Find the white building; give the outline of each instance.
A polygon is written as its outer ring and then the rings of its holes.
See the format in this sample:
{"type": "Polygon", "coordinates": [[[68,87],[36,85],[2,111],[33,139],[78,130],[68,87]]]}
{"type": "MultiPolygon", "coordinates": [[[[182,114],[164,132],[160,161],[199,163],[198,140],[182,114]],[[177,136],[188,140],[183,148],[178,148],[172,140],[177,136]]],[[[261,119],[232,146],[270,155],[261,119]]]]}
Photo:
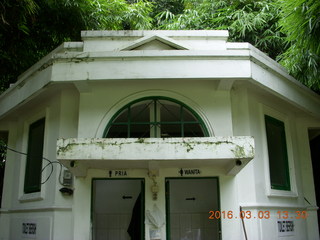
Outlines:
{"type": "Polygon", "coordinates": [[[0,239],[108,240],[149,239],[175,240],[290,239],[319,239],[316,196],[319,179],[313,172],[319,159],[320,97],[289,76],[281,66],[248,43],[228,43],[228,31],[84,31],[81,42],[68,42],[63,44],[20,76],[19,81],[0,96],[0,134],[7,137],[8,147],[0,219],[0,239]]]}

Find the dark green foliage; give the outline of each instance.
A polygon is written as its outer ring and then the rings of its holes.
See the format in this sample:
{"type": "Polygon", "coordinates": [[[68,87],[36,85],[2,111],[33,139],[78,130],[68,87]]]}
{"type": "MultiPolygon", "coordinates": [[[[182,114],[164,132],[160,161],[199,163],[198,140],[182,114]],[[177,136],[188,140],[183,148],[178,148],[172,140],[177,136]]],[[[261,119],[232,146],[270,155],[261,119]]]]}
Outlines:
{"type": "Polygon", "coordinates": [[[6,14],[2,20],[0,36],[1,37],[0,46],[0,55],[1,89],[7,88],[9,84],[16,80],[17,76],[46,54],[56,47],[66,39],[70,38],[79,39],[80,30],[84,27],[81,20],[81,12],[75,3],[69,2],[66,5],[58,1],[24,0],[26,1],[12,0],[4,3],[7,4],[4,11],[6,14]],[[27,7],[23,4],[28,4],[31,6],[27,7]],[[24,5],[24,7],[19,6],[24,5]]]}
{"type": "Polygon", "coordinates": [[[18,72],[22,72],[21,71],[20,65],[28,65],[24,62],[29,61],[34,61],[34,59],[29,59],[29,56],[25,56],[26,54],[24,53],[20,55],[19,49],[21,49],[24,36],[28,34],[29,30],[29,22],[31,22],[35,19],[33,17],[37,11],[38,7],[33,0],[4,0],[0,5],[1,9],[0,30],[0,92],[7,88],[9,83],[15,81],[15,76],[16,78],[18,72]]]}
{"type": "Polygon", "coordinates": [[[0,92],[8,88],[10,83],[14,83],[19,75],[29,67],[51,51],[63,42],[71,40],[74,41],[80,40],[80,34],[81,30],[100,30],[137,29],[146,29],[151,28],[152,19],[149,15],[152,9],[152,4],[144,1],[137,1],[131,4],[123,0],[35,0],[6,0],[0,4],[1,9],[0,30],[0,92]]]}
{"type": "Polygon", "coordinates": [[[150,2],[153,2],[154,6],[152,14],[152,18],[153,16],[156,20],[158,14],[160,14],[164,12],[168,12],[174,14],[179,14],[183,13],[184,9],[184,1],[182,0],[153,0],[150,2]]]}

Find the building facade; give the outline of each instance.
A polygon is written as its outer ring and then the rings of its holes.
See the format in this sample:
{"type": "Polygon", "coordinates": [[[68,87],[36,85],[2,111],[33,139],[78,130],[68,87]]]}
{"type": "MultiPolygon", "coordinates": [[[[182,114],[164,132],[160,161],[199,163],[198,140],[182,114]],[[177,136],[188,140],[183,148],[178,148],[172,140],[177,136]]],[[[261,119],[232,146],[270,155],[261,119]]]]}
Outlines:
{"type": "Polygon", "coordinates": [[[150,240],[275,239],[319,239],[317,198],[319,183],[316,176],[320,131],[320,97],[288,75],[281,66],[248,43],[228,43],[228,31],[83,31],[81,42],[68,42],[63,44],[20,76],[18,82],[0,96],[0,132],[7,144],[6,161],[0,217],[0,239],[111,240],[143,239],[150,240]]]}

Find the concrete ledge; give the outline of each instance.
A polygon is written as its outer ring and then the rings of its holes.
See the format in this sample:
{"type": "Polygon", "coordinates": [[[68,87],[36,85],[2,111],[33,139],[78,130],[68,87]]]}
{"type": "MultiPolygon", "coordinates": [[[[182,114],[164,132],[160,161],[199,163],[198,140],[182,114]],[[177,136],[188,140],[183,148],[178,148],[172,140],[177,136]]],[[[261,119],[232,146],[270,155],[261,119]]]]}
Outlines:
{"type": "Polygon", "coordinates": [[[72,207],[64,206],[45,206],[43,207],[33,207],[19,208],[15,208],[5,209],[1,208],[0,211],[1,214],[20,213],[24,213],[33,212],[31,213],[38,212],[49,212],[66,211],[72,211],[72,207]]]}
{"type": "Polygon", "coordinates": [[[59,139],[57,142],[57,159],[68,168],[77,176],[86,176],[87,169],[92,168],[149,168],[149,161],[156,161],[162,167],[179,167],[182,165],[190,163],[194,166],[216,166],[225,170],[225,174],[236,175],[254,156],[254,141],[253,137],[205,137],[201,138],[121,138],[109,139],[99,138],[79,139],[75,138],[67,139],[59,139]]]}
{"type": "Polygon", "coordinates": [[[148,35],[155,34],[159,34],[164,35],[170,37],[186,37],[191,38],[189,37],[210,38],[220,38],[227,39],[229,35],[227,30],[121,30],[115,31],[109,30],[111,31],[105,30],[104,31],[96,30],[90,31],[92,30],[88,31],[82,31],[81,34],[82,39],[102,37],[142,37],[148,35]]]}

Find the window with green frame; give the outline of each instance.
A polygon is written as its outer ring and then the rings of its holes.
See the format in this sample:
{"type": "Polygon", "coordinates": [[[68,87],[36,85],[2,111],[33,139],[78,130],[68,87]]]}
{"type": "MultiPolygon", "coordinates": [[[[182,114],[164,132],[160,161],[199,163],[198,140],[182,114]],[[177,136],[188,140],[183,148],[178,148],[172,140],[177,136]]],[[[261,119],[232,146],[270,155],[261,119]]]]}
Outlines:
{"type": "Polygon", "coordinates": [[[24,192],[27,193],[39,192],[41,189],[41,179],[42,165],[43,153],[44,137],[45,123],[45,119],[43,118],[31,124],[29,128],[28,146],[27,155],[27,160],[25,173],[24,192]]]}
{"type": "Polygon", "coordinates": [[[288,159],[286,139],[285,130],[285,126],[283,122],[269,116],[265,115],[265,119],[267,142],[268,148],[269,162],[270,174],[271,188],[278,190],[285,190],[290,191],[290,177],[289,172],[288,159]]]}
{"type": "Polygon", "coordinates": [[[107,138],[148,138],[152,137],[156,138],[177,137],[201,137],[208,136],[208,133],[203,122],[200,118],[194,111],[184,104],[175,100],[163,97],[149,97],[134,101],[125,106],[116,113],[106,128],[104,135],[107,138]]]}

